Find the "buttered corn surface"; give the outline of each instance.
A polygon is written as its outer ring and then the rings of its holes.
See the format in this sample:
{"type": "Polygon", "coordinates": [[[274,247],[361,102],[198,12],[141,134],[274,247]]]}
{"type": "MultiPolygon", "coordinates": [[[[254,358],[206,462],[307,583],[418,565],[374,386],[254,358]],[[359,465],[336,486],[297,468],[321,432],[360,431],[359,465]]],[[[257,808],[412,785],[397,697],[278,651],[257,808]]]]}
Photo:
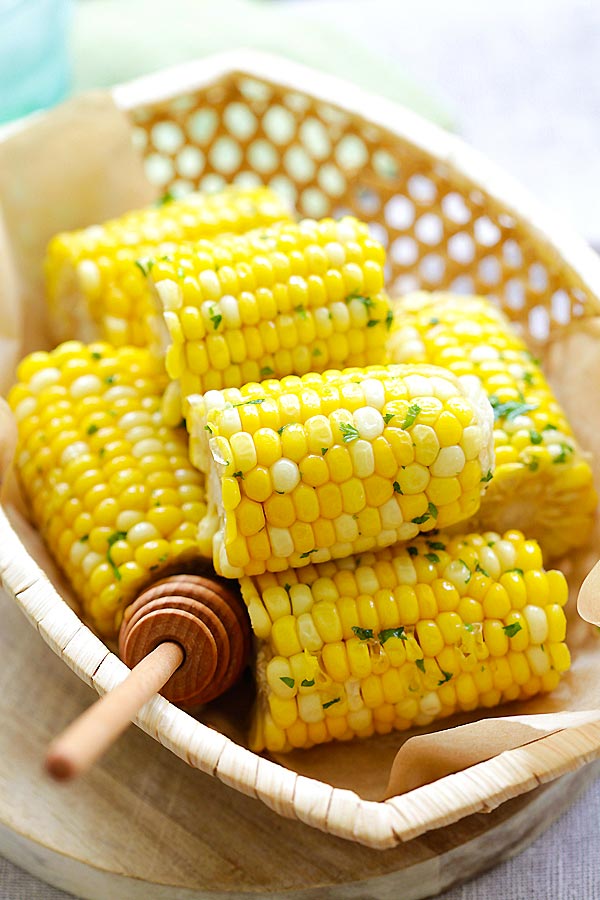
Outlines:
{"type": "Polygon", "coordinates": [[[540,543],[546,557],[556,557],[584,543],[590,534],[597,501],[591,469],[575,438],[563,411],[555,399],[538,362],[512,330],[504,315],[483,298],[419,293],[394,301],[394,321],[388,343],[390,358],[397,363],[429,363],[446,367],[456,375],[476,375],[480,378],[494,408],[494,438],[496,467],[474,526],[502,530],[516,525],[540,543]]]}
{"type": "Polygon", "coordinates": [[[568,593],[564,576],[558,571],[543,571],[540,547],[515,530],[502,536],[491,532],[460,537],[420,536],[413,543],[334,562],[242,579],[242,591],[259,644],[256,672],[258,694],[251,739],[251,749],[277,751],[425,726],[436,719],[553,690],[570,664],[563,607],[568,593]]]}
{"type": "Polygon", "coordinates": [[[57,235],[49,245],[46,262],[46,273],[50,320],[56,340],[105,340],[114,345],[158,346],[160,338],[160,321],[145,278],[147,257],[167,255],[181,242],[213,237],[222,232],[238,233],[290,218],[289,210],[269,188],[242,189],[232,187],[215,194],[191,194],[182,199],[128,213],[117,219],[81,230],[57,235]]]}
{"type": "Polygon", "coordinates": [[[168,381],[160,362],[142,348],[123,348],[116,350],[103,343],[88,345],[69,341],[50,353],[33,353],[19,364],[18,383],[8,396],[18,424],[16,469],[35,522],[56,560],[68,576],[88,618],[101,634],[112,637],[119,627],[124,607],[133,599],[141,585],[156,578],[167,564],[200,551],[197,542],[198,523],[206,511],[203,477],[189,463],[186,431],[165,426],[161,413],[161,393],[168,381]]]}
{"type": "Polygon", "coordinates": [[[411,539],[420,532],[457,523],[475,514],[492,468],[492,410],[476,378],[460,381],[446,371],[432,367],[375,366],[272,380],[190,398],[189,427],[191,460],[208,475],[209,514],[200,526],[203,542],[212,536],[214,566],[219,573],[229,577],[299,567],[411,539]]]}
{"type": "Polygon", "coordinates": [[[362,366],[381,362],[392,317],[389,301],[383,292],[385,250],[370,236],[367,226],[350,217],[339,220],[305,220],[297,224],[284,223],[238,236],[228,236],[179,248],[166,259],[155,260],[147,270],[163,309],[170,340],[165,362],[170,377],[179,381],[184,404],[189,395],[216,389],[237,387],[269,378],[323,371],[331,367],[362,366]]]}

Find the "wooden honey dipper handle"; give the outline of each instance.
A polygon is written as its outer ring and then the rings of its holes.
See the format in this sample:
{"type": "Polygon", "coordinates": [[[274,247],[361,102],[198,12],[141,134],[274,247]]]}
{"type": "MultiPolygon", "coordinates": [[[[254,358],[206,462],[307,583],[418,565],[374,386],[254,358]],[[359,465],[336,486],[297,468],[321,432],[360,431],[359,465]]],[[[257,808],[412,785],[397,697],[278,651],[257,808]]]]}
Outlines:
{"type": "Polygon", "coordinates": [[[157,583],[141,594],[125,613],[119,636],[119,653],[124,662],[132,668],[131,674],[116,688],[95,703],[51,743],[45,762],[47,773],[60,780],[70,779],[87,771],[125,729],[144,704],[158,691],[173,702],[190,705],[208,702],[223,693],[237,681],[248,661],[250,650],[250,628],[247,613],[240,598],[234,590],[212,579],[194,575],[178,575],[157,583]]]}
{"type": "Polygon", "coordinates": [[[171,641],[160,644],[134,668],[129,676],[113,690],[103,696],[72,723],[50,745],[45,762],[46,771],[57,780],[70,780],[88,771],[109,748],[129,725],[141,707],[164,686],[183,661],[184,653],[180,646],[171,641]]]}

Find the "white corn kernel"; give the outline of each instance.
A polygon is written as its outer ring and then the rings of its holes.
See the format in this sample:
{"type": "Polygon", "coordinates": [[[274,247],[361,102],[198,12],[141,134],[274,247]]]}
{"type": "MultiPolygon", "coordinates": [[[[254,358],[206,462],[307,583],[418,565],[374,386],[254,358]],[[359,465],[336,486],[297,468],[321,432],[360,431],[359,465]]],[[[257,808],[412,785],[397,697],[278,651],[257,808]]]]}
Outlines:
{"type": "Polygon", "coordinates": [[[83,375],[73,381],[70,387],[69,392],[74,399],[80,399],[87,396],[101,396],[103,389],[103,384],[100,378],[92,374],[83,375]]]}
{"type": "Polygon", "coordinates": [[[379,410],[369,406],[365,406],[356,410],[353,415],[354,420],[354,424],[359,433],[360,437],[366,440],[371,441],[383,433],[384,425],[383,418],[379,410]]]}
{"type": "Polygon", "coordinates": [[[170,279],[165,279],[154,286],[165,311],[172,310],[176,310],[181,308],[183,304],[183,294],[178,284],[174,281],[170,279]]]}
{"type": "Polygon", "coordinates": [[[532,644],[541,644],[548,639],[548,625],[546,613],[544,608],[529,604],[523,608],[523,614],[527,622],[530,638],[532,644]]]}
{"type": "Polygon", "coordinates": [[[286,493],[291,491],[296,487],[300,480],[300,475],[298,467],[293,461],[287,458],[281,458],[274,463],[270,468],[271,476],[274,490],[286,493]]]}
{"type": "Polygon", "coordinates": [[[455,476],[461,473],[464,467],[466,460],[463,450],[457,446],[440,448],[438,456],[436,460],[431,467],[431,474],[436,477],[450,477],[455,476]]]}

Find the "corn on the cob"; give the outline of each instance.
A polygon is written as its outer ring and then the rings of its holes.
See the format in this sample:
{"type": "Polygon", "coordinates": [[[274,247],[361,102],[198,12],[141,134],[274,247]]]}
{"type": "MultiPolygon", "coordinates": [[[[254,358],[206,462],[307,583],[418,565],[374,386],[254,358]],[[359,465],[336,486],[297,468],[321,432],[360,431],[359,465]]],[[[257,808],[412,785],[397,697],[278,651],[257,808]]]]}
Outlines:
{"type": "Polygon", "coordinates": [[[154,261],[149,274],[162,305],[171,342],[166,355],[167,370],[173,379],[180,379],[183,402],[189,395],[292,374],[301,375],[311,371],[321,372],[331,367],[362,366],[381,362],[391,318],[390,304],[383,292],[384,248],[369,236],[367,226],[350,217],[339,220],[305,220],[296,225],[285,223],[239,236],[229,236],[178,248],[168,259],[154,261]]]}
{"type": "Polygon", "coordinates": [[[129,345],[146,346],[154,343],[158,346],[160,321],[142,270],[136,263],[141,258],[169,253],[177,243],[211,237],[222,232],[243,232],[253,228],[290,218],[288,209],[269,188],[250,189],[229,188],[215,195],[191,194],[183,199],[128,213],[117,219],[78,231],[57,235],[49,245],[46,263],[47,288],[50,322],[57,342],[74,338],[85,341],[103,339],[116,346],[129,345]]]}
{"type": "Polygon", "coordinates": [[[512,330],[504,315],[483,298],[420,293],[394,301],[394,322],[387,346],[394,363],[427,363],[444,366],[457,375],[474,374],[480,378],[494,408],[495,420],[494,434],[496,469],[473,527],[503,530],[517,525],[539,542],[546,557],[552,558],[584,543],[590,534],[597,500],[593,485],[592,471],[575,439],[564,413],[555,399],[538,362],[512,330]]]}
{"type": "Polygon", "coordinates": [[[503,534],[420,537],[407,547],[396,547],[350,559],[242,579],[242,591],[259,644],[256,671],[258,694],[251,740],[252,749],[278,751],[428,725],[432,720],[553,690],[570,663],[563,606],[567,599],[567,582],[560,571],[543,571],[540,547],[515,530],[503,534]]]}
{"type": "Polygon", "coordinates": [[[165,426],[160,412],[161,394],[167,380],[161,363],[143,348],[113,348],[101,342],[87,346],[69,341],[50,353],[37,352],[22,360],[18,370],[19,382],[8,396],[18,424],[17,472],[35,522],[54,557],[67,574],[89,620],[101,634],[111,637],[117,632],[123,610],[141,586],[158,575],[167,564],[198,553],[197,537],[198,523],[206,511],[204,479],[189,463],[186,431],[165,426]]]}
{"type": "Polygon", "coordinates": [[[427,366],[373,366],[284,378],[191,397],[188,424],[192,462],[208,474],[209,515],[202,525],[204,539],[208,528],[213,532],[213,560],[217,572],[229,577],[304,566],[413,538],[418,532],[449,526],[474,514],[492,467],[492,410],[477,379],[458,380],[445,370],[427,366]]]}

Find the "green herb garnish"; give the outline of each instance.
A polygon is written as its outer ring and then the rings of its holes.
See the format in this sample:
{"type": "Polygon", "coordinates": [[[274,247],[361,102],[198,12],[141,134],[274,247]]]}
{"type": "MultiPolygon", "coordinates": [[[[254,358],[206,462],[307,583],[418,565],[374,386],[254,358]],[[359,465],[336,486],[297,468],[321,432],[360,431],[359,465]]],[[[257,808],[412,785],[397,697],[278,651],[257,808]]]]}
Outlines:
{"type": "Polygon", "coordinates": [[[416,665],[419,670],[424,674],[425,674],[425,662],[423,658],[415,660],[416,664],[416,665]]]}
{"type": "Polygon", "coordinates": [[[151,272],[154,265],[154,260],[150,258],[145,258],[147,259],[136,260],[135,264],[141,272],[144,277],[147,277],[151,272]]]}
{"type": "Polygon", "coordinates": [[[155,206],[161,207],[167,204],[172,202],[176,199],[174,195],[167,189],[166,193],[161,196],[156,202],[155,206]]]}
{"type": "Polygon", "coordinates": [[[508,401],[502,404],[496,395],[491,395],[489,399],[494,411],[494,416],[495,420],[504,418],[511,421],[518,417],[536,409],[538,404],[530,404],[519,401],[508,401]]]}
{"type": "Polygon", "coordinates": [[[235,408],[247,405],[259,405],[265,402],[265,398],[256,398],[258,399],[253,399],[233,404],[234,409],[235,408]]]}
{"type": "Polygon", "coordinates": [[[127,535],[127,531],[116,531],[107,538],[108,548],[106,553],[106,557],[113,570],[116,580],[120,581],[122,578],[120,571],[112,559],[111,551],[113,546],[117,541],[125,539],[127,535]]]}
{"type": "Polygon", "coordinates": [[[480,573],[487,577],[490,577],[489,573],[478,563],[477,562],[475,571],[480,573]]]}
{"type": "Polygon", "coordinates": [[[221,314],[217,313],[215,307],[211,307],[209,313],[209,317],[213,324],[213,329],[217,330],[223,318],[221,314]]]}
{"type": "Polygon", "coordinates": [[[260,368],[260,373],[261,377],[264,377],[269,376],[274,374],[274,370],[268,366],[267,366],[260,368]]]}
{"type": "Polygon", "coordinates": [[[424,524],[426,522],[430,519],[430,515],[427,513],[424,514],[416,517],[411,520],[412,523],[420,525],[420,524],[424,524]]]}
{"type": "Polygon", "coordinates": [[[434,551],[446,551],[446,545],[439,541],[427,541],[427,545],[434,551]]]}
{"type": "Polygon", "coordinates": [[[322,704],[322,709],[327,709],[333,705],[339,702],[340,702],[341,697],[338,697],[333,699],[322,704]]]}
{"type": "Polygon", "coordinates": [[[407,414],[401,428],[406,429],[413,425],[421,409],[417,403],[410,405],[408,409],[407,414]]]}
{"type": "Polygon", "coordinates": [[[86,433],[90,436],[94,434],[99,430],[99,426],[95,424],[92,424],[87,428],[86,433]]]}
{"type": "Polygon", "coordinates": [[[518,622],[514,622],[510,624],[503,627],[504,633],[510,638],[514,637],[518,632],[522,630],[522,625],[518,622]]]}
{"type": "Polygon", "coordinates": [[[464,560],[460,559],[458,561],[466,568],[469,574],[468,578],[467,578],[465,583],[468,583],[472,577],[472,573],[470,569],[464,560]]]}
{"type": "Polygon", "coordinates": [[[301,683],[302,688],[303,687],[310,687],[314,686],[315,682],[314,678],[309,680],[307,679],[303,679],[301,683]]]}
{"type": "Polygon", "coordinates": [[[436,564],[440,562],[440,560],[439,556],[435,553],[431,552],[432,553],[427,553],[424,555],[426,559],[432,563],[436,564]]]}
{"type": "Polygon", "coordinates": [[[384,629],[378,633],[378,638],[381,644],[383,644],[389,639],[393,637],[399,638],[403,641],[407,641],[407,637],[403,626],[398,626],[400,627],[384,629]]]}
{"type": "Polygon", "coordinates": [[[291,689],[295,688],[295,682],[294,678],[289,677],[285,676],[281,676],[280,679],[285,685],[291,689]]]}
{"type": "Polygon", "coordinates": [[[450,681],[453,676],[453,674],[442,669],[441,671],[443,676],[443,678],[439,681],[438,682],[438,686],[440,686],[450,681]]]}
{"type": "Polygon", "coordinates": [[[383,416],[384,422],[387,425],[395,416],[395,414],[387,413],[383,416]]]}
{"type": "Polygon", "coordinates": [[[569,454],[573,453],[573,448],[566,444],[560,444],[561,450],[559,454],[553,459],[553,464],[558,464],[565,463],[569,454]]]}
{"type": "Polygon", "coordinates": [[[403,494],[403,492],[398,482],[394,480],[393,484],[393,488],[394,492],[399,494],[403,494]]]}
{"type": "Polygon", "coordinates": [[[344,443],[348,443],[358,439],[359,435],[358,429],[354,425],[347,423],[340,423],[339,428],[343,436],[344,443]]]}
{"type": "Polygon", "coordinates": [[[369,629],[363,628],[356,626],[352,626],[352,632],[358,637],[360,641],[366,641],[374,639],[374,633],[373,629],[369,629]]]}
{"type": "Polygon", "coordinates": [[[484,483],[488,483],[492,479],[493,475],[491,468],[490,470],[488,470],[487,474],[480,479],[480,482],[484,483]]]}
{"type": "Polygon", "coordinates": [[[362,303],[368,311],[374,305],[374,301],[370,297],[362,295],[355,291],[347,296],[345,302],[348,303],[353,300],[356,300],[362,303]]]}
{"type": "Polygon", "coordinates": [[[437,507],[431,502],[429,502],[427,512],[419,516],[415,517],[410,521],[415,524],[423,524],[432,518],[436,518],[438,514],[437,507]]]}

